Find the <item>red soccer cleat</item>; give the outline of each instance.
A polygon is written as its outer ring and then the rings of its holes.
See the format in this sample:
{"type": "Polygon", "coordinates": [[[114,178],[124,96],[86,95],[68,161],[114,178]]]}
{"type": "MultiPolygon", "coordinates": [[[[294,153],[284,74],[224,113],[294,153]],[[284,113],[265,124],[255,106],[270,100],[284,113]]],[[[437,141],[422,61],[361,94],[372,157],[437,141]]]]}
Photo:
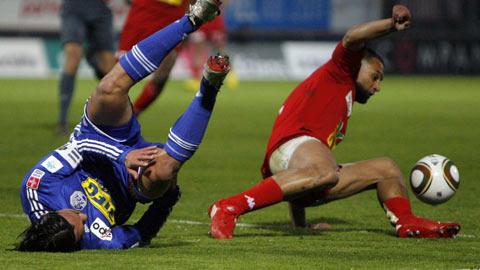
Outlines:
{"type": "Polygon", "coordinates": [[[225,78],[229,72],[231,68],[229,59],[228,55],[218,54],[214,56],[210,56],[206,63],[204,67],[203,76],[209,83],[218,88],[222,85],[225,78]]]}
{"type": "Polygon", "coordinates": [[[414,216],[410,216],[399,220],[396,225],[396,229],[398,237],[407,238],[450,238],[455,236],[460,230],[460,224],[453,222],[442,222],[434,221],[414,216]]]}
{"type": "Polygon", "coordinates": [[[234,206],[223,203],[219,201],[210,206],[208,210],[209,217],[211,218],[211,225],[209,234],[216,239],[232,239],[234,229],[239,215],[236,213],[236,209],[234,206]]]}

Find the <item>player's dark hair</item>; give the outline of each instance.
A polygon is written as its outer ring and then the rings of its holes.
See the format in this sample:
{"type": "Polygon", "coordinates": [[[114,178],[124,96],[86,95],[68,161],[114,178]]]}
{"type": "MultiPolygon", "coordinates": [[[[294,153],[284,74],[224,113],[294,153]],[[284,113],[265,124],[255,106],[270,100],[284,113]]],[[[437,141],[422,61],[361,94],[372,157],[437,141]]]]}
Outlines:
{"type": "Polygon", "coordinates": [[[39,220],[33,223],[19,236],[21,239],[20,243],[17,245],[16,250],[21,251],[35,251],[58,252],[71,252],[77,250],[77,246],[74,231],[74,227],[63,217],[56,212],[49,212],[41,217],[39,220]]]}
{"type": "Polygon", "coordinates": [[[373,58],[377,58],[382,64],[383,65],[385,65],[383,58],[372,49],[367,47],[366,49],[365,47],[365,51],[364,60],[365,58],[368,62],[369,61],[373,58]]]}

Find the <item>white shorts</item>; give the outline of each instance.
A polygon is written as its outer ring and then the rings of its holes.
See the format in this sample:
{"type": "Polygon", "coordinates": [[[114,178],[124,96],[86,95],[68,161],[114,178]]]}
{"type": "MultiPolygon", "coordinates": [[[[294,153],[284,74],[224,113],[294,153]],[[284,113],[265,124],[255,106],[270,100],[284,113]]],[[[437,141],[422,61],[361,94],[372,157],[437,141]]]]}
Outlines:
{"type": "Polygon", "coordinates": [[[269,162],[269,167],[272,174],[276,174],[287,169],[289,165],[290,160],[293,154],[298,147],[305,142],[310,141],[315,141],[322,142],[318,139],[310,136],[303,135],[305,136],[300,136],[292,139],[284,143],[273,152],[270,157],[269,162]]]}

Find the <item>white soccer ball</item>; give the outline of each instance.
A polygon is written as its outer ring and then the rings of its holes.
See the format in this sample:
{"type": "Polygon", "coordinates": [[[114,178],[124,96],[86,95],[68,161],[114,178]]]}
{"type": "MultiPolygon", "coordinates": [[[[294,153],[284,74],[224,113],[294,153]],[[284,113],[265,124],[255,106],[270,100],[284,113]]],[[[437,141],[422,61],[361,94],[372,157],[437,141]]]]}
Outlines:
{"type": "Polygon", "coordinates": [[[431,205],[435,205],[443,203],[450,199],[455,193],[459,186],[459,182],[460,178],[458,169],[452,161],[441,155],[434,154],[421,158],[415,165],[411,171],[410,176],[410,181],[411,187],[416,197],[420,200],[431,205]]]}

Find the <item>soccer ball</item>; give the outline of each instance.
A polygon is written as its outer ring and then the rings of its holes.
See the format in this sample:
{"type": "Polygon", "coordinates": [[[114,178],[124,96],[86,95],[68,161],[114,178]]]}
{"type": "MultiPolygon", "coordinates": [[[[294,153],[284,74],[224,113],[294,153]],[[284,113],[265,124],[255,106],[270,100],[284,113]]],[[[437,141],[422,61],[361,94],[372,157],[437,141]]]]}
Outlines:
{"type": "Polygon", "coordinates": [[[434,154],[421,158],[415,165],[411,171],[410,176],[410,181],[411,187],[416,197],[420,200],[431,205],[435,205],[443,203],[450,199],[455,193],[459,186],[459,173],[458,169],[452,161],[441,155],[434,154]]]}

